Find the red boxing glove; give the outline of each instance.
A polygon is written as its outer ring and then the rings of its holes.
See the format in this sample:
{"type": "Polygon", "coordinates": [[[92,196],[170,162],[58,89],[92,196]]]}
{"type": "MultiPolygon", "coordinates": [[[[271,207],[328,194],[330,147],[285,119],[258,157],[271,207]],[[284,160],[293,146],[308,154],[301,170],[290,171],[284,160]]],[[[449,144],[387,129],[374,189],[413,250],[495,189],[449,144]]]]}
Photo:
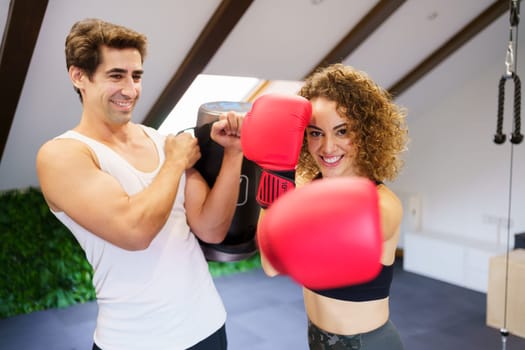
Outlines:
{"type": "Polygon", "coordinates": [[[244,118],[241,131],[241,143],[245,157],[259,165],[263,170],[258,188],[257,201],[264,208],[268,207],[275,199],[288,190],[295,187],[295,167],[297,163],[302,145],[305,130],[311,117],[312,109],[310,102],[305,98],[295,95],[273,94],[267,94],[261,96],[254,101],[252,108],[244,118]]]}
{"type": "Polygon", "coordinates": [[[381,268],[382,239],[377,190],[375,184],[368,179],[355,177],[340,177],[317,180],[284,195],[270,207],[262,218],[258,228],[257,236],[259,248],[269,262],[278,272],[288,275],[298,283],[310,289],[323,289],[334,288],[366,282],[377,276],[381,268]]]}

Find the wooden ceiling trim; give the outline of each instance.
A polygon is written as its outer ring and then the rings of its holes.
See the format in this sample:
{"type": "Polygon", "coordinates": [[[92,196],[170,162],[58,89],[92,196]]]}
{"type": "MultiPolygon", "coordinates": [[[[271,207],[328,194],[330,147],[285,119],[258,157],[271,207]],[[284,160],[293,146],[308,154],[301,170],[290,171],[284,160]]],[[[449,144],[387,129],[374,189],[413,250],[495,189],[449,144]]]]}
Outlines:
{"type": "Polygon", "coordinates": [[[270,81],[268,80],[263,80],[249,95],[246,99],[247,102],[254,102],[256,98],[260,96],[270,85],[270,81]]]}
{"type": "Polygon", "coordinates": [[[253,2],[253,0],[223,0],[213,15],[176,72],[162,93],[146,116],[143,122],[146,125],[158,128],[169,114],[191,84],[197,75],[201,73],[246,11],[253,2]]]}
{"type": "Polygon", "coordinates": [[[373,9],[369,11],[351,31],[336,45],[306,77],[310,75],[319,68],[335,63],[340,62],[347,57],[357,48],[378,28],[407,0],[381,0],[373,9]]]}
{"type": "Polygon", "coordinates": [[[2,106],[2,112],[0,120],[0,161],[2,158],[3,154],[14,118],[27,73],[48,3],[48,0],[11,0],[0,50],[0,78],[2,90],[0,94],[0,103],[2,106]]]}
{"type": "Polygon", "coordinates": [[[442,62],[471,39],[497,19],[508,10],[510,5],[508,0],[499,0],[494,3],[463,28],[450,39],[435,51],[401,79],[388,89],[391,94],[395,97],[400,95],[442,62]]]}

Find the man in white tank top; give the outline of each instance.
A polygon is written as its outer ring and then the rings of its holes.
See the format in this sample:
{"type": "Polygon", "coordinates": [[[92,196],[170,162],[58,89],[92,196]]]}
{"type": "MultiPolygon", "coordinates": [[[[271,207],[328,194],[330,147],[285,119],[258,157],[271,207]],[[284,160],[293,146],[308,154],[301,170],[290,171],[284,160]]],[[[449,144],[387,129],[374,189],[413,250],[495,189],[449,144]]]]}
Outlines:
{"type": "Polygon", "coordinates": [[[239,193],[239,182],[243,157],[239,137],[243,116],[232,112],[226,113],[211,127],[211,138],[225,149],[221,169],[211,190],[193,166],[201,156],[197,140],[188,133],[164,136],[153,129],[132,122],[132,112],[141,92],[142,65],[146,52],[147,37],[130,29],[95,19],[87,19],[74,24],[66,40],[66,63],[71,81],[81,100],[83,113],[77,126],[43,145],[37,154],[37,171],[42,191],[51,210],[72,232],[84,250],[94,270],[94,283],[99,309],[94,336],[93,349],[116,350],[153,349],[157,350],[196,349],[226,349],[225,319],[226,312],[209,273],[207,264],[196,237],[205,242],[219,243],[225,238],[234,214],[239,193]]]}

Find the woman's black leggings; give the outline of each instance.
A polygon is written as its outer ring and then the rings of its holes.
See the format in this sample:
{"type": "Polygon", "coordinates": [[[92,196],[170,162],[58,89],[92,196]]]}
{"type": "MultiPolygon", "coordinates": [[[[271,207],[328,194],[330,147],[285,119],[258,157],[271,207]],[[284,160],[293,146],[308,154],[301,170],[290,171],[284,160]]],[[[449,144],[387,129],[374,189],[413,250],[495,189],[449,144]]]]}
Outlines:
{"type": "Polygon", "coordinates": [[[308,340],[310,350],[372,350],[402,350],[403,348],[398,331],[390,320],[379,328],[369,332],[352,335],[341,335],[330,333],[319,328],[309,321],[308,324],[308,340]]]}

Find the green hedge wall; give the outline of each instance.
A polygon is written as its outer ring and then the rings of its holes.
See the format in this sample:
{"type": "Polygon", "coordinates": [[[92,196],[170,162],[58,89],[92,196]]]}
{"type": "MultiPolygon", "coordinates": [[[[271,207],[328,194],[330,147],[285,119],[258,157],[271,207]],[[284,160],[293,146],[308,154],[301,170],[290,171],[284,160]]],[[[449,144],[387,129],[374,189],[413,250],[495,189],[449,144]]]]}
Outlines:
{"type": "MultiPolygon", "coordinates": [[[[14,190],[0,193],[0,318],[52,308],[59,308],[96,299],[92,282],[92,269],[78,243],[66,227],[62,225],[49,210],[39,189],[30,188],[26,190],[14,190]]],[[[258,254],[249,259],[232,263],[209,262],[209,269],[214,277],[248,270],[260,267],[260,260],[258,254]]]]}

